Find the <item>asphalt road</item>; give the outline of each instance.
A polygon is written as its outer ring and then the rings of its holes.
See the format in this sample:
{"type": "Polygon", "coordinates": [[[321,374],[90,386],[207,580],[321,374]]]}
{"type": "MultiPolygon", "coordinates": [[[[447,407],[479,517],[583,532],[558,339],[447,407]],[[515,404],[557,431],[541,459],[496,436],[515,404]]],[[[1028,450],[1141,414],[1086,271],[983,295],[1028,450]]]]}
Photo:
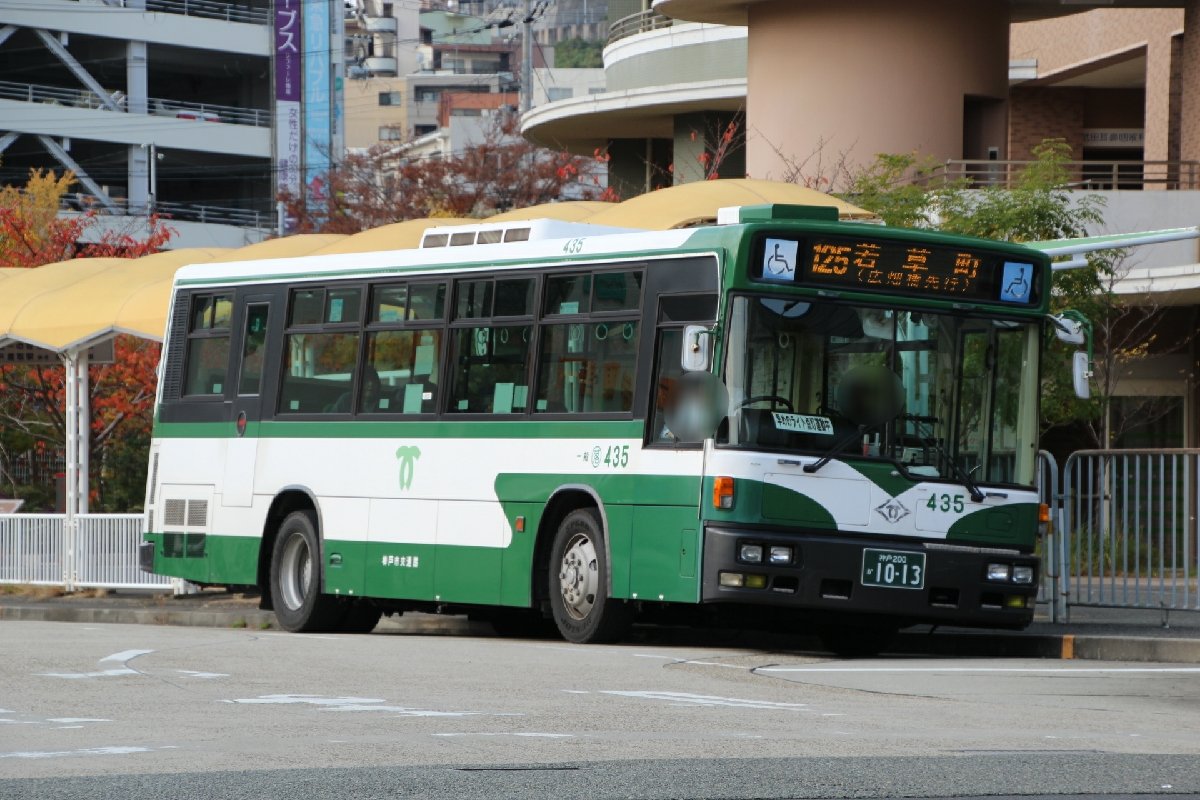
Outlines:
{"type": "Polygon", "coordinates": [[[559,642],[387,634],[302,636],[265,631],[4,621],[0,631],[0,798],[236,798],[519,797],[758,798],[1200,793],[1200,665],[1172,664],[915,658],[843,661],[795,653],[649,641],[627,646],[571,646],[559,642]]]}

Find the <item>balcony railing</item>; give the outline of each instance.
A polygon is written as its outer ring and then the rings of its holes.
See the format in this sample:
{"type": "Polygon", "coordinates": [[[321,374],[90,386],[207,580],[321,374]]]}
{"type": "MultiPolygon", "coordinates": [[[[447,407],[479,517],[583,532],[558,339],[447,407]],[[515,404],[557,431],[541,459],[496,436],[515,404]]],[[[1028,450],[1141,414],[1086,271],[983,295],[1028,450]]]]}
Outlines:
{"type": "Polygon", "coordinates": [[[638,34],[670,27],[674,24],[674,20],[652,10],[646,10],[617,20],[611,25],[608,39],[606,44],[611,44],[621,39],[638,34]]]}
{"type": "Polygon", "coordinates": [[[155,202],[152,209],[144,205],[133,204],[123,197],[106,198],[110,206],[105,206],[96,196],[82,193],[71,193],[60,200],[60,211],[76,212],[93,210],[104,216],[142,216],[151,210],[165,220],[173,220],[226,225],[263,230],[272,228],[275,223],[274,212],[190,203],[168,202],[155,202]]]}
{"type": "MultiPolygon", "coordinates": [[[[198,103],[158,98],[148,98],[149,114],[173,118],[263,127],[271,127],[270,111],[263,109],[251,109],[207,103],[198,103]]],[[[87,89],[71,88],[0,81],[0,98],[35,103],[102,110],[107,107],[96,94],[87,89]]],[[[123,93],[116,93],[117,105],[124,108],[127,100],[123,93]]]]}
{"type": "MultiPolygon", "coordinates": [[[[1070,176],[1069,188],[1081,190],[1133,190],[1152,189],[1175,190],[1200,190],[1200,161],[1150,161],[1114,160],[1110,161],[1079,161],[1067,162],[1062,165],[1070,176]]],[[[1022,161],[950,160],[945,162],[943,176],[949,180],[963,179],[978,187],[990,186],[1013,189],[1021,172],[1036,162],[1022,161]]]]}
{"type": "Polygon", "coordinates": [[[265,25],[270,22],[270,11],[266,8],[255,8],[240,4],[210,0],[145,0],[145,10],[237,22],[265,25]]]}

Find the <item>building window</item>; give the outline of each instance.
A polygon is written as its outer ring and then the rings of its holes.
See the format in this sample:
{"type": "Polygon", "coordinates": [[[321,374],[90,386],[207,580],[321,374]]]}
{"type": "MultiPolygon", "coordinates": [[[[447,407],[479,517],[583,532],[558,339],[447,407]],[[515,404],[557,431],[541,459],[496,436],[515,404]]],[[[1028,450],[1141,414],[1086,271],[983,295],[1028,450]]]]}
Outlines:
{"type": "Polygon", "coordinates": [[[402,105],[402,92],[398,91],[379,92],[379,106],[397,106],[402,105]]]}
{"type": "Polygon", "coordinates": [[[378,137],[380,141],[400,141],[404,139],[403,130],[398,126],[381,126],[378,131],[378,137]]]}
{"type": "Polygon", "coordinates": [[[428,124],[414,125],[414,136],[422,136],[436,132],[438,126],[428,124]]]}
{"type": "Polygon", "coordinates": [[[568,87],[550,87],[547,90],[548,101],[553,102],[568,99],[573,96],[573,90],[568,87]]]}

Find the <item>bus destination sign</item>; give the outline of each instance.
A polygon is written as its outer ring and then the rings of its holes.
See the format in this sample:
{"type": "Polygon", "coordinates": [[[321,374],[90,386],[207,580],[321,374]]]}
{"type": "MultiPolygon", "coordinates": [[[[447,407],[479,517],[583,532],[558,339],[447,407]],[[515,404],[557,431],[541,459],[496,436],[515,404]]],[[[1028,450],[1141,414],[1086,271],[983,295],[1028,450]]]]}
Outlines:
{"type": "Polygon", "coordinates": [[[912,242],[900,242],[882,238],[821,236],[805,240],[765,237],[759,276],[764,281],[795,284],[819,284],[870,291],[895,292],[941,299],[994,302],[1028,306],[1038,300],[1035,284],[1036,265],[1025,261],[1007,260],[1002,255],[965,247],[952,247],[912,242]]]}

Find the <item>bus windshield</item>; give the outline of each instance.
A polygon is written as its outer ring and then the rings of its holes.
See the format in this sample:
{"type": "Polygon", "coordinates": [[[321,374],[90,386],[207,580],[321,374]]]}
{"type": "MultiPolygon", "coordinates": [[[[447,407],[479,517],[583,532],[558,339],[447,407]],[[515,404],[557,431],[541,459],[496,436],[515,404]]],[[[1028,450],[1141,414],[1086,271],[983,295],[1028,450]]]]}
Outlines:
{"type": "Polygon", "coordinates": [[[759,296],[736,296],[730,316],[725,378],[730,394],[730,418],[723,444],[755,449],[886,459],[900,465],[911,475],[958,482],[1032,484],[1033,478],[1037,391],[1038,326],[1033,322],[982,318],[894,307],[759,296]]]}

